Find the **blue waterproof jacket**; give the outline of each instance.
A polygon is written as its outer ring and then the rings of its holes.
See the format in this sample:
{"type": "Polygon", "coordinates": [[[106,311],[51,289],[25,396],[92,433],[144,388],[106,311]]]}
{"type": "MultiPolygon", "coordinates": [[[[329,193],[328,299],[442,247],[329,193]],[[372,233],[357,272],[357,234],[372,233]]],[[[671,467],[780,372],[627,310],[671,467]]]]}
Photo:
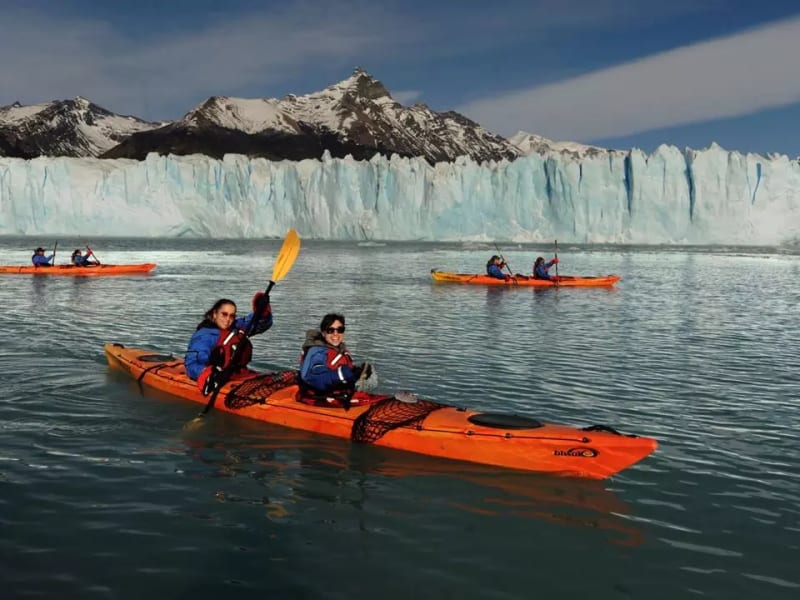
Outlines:
{"type": "Polygon", "coordinates": [[[50,261],[53,261],[54,255],[47,256],[35,254],[31,258],[33,265],[38,266],[50,265],[50,261]]]}
{"type": "Polygon", "coordinates": [[[325,393],[347,386],[354,386],[358,378],[353,367],[352,359],[343,342],[338,348],[328,345],[318,330],[309,330],[306,334],[306,341],[304,345],[304,358],[301,366],[300,375],[301,381],[318,392],[325,393]]]}
{"type": "Polygon", "coordinates": [[[90,261],[91,254],[84,255],[75,255],[72,259],[72,263],[76,266],[90,266],[96,264],[94,261],[90,261]]]}
{"type": "Polygon", "coordinates": [[[535,267],[533,275],[535,279],[543,279],[548,280],[553,279],[548,272],[548,269],[554,264],[554,260],[549,262],[543,263],[535,267]]]}
{"type": "MultiPolygon", "coordinates": [[[[208,365],[211,352],[219,341],[221,330],[217,327],[201,327],[196,330],[190,339],[187,351],[184,357],[184,363],[187,376],[196,381],[204,369],[208,365]]],[[[253,334],[259,334],[264,332],[272,326],[274,320],[271,313],[265,318],[260,319],[253,334]]],[[[236,319],[233,328],[247,330],[254,316],[251,312],[247,317],[236,319]]]]}
{"type": "Polygon", "coordinates": [[[487,274],[488,276],[500,279],[506,279],[506,275],[504,274],[499,266],[492,263],[487,264],[487,274]]]}

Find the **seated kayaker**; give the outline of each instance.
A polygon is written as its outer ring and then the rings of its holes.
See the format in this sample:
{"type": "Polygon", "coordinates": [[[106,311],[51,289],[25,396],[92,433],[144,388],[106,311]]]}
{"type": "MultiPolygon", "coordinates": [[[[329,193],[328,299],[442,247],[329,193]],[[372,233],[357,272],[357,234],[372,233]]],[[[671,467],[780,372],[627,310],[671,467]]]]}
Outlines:
{"type": "Polygon", "coordinates": [[[247,367],[252,357],[252,346],[246,334],[253,335],[265,332],[273,325],[273,319],[269,297],[260,291],[252,298],[253,311],[244,318],[237,318],[237,308],[234,302],[224,298],[217,301],[205,314],[191,338],[184,359],[184,364],[187,375],[198,383],[200,389],[206,396],[217,387],[232,379],[246,378],[253,373],[247,367]],[[248,330],[257,316],[257,320],[252,331],[248,330]]]}
{"type": "Polygon", "coordinates": [[[75,266],[86,267],[96,265],[100,263],[96,259],[92,259],[92,251],[89,249],[85,255],[82,253],[81,249],[75,249],[71,256],[71,264],[75,266]]]}
{"type": "Polygon", "coordinates": [[[320,324],[319,330],[307,330],[301,358],[300,381],[300,401],[312,404],[349,407],[357,382],[362,378],[369,379],[372,369],[368,362],[356,367],[344,343],[345,327],[345,316],[335,313],[325,314],[320,324]]]}
{"type": "Polygon", "coordinates": [[[545,263],[544,257],[537,257],[533,266],[533,278],[554,281],[558,282],[558,277],[549,274],[548,269],[559,262],[559,260],[556,256],[552,261],[545,263]]]}
{"type": "Polygon", "coordinates": [[[502,269],[507,265],[498,255],[493,255],[487,263],[486,268],[487,275],[494,278],[506,280],[511,280],[511,275],[502,273],[502,269]]]}
{"type": "Polygon", "coordinates": [[[35,249],[34,253],[31,258],[33,265],[37,267],[48,267],[53,266],[51,262],[54,258],[55,255],[45,256],[45,251],[43,247],[39,247],[35,249]]]}

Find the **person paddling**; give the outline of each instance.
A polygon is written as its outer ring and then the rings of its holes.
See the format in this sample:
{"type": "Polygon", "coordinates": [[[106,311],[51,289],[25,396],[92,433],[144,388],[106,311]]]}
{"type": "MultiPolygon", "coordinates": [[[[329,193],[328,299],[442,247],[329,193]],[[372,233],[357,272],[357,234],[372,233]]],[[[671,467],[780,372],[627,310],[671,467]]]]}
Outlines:
{"type": "Polygon", "coordinates": [[[252,345],[246,334],[254,318],[258,318],[255,328],[249,335],[264,333],[274,324],[269,296],[259,291],[252,299],[253,312],[242,318],[237,318],[237,306],[233,301],[225,298],[219,299],[205,314],[191,338],[184,359],[186,374],[197,383],[204,395],[215,386],[215,377],[223,373],[229,374],[232,369],[231,380],[247,378],[253,374],[247,367],[252,357],[252,345]],[[237,352],[239,345],[243,346],[237,352]]]}
{"type": "Polygon", "coordinates": [[[498,255],[493,255],[487,263],[486,268],[487,275],[491,277],[507,281],[511,279],[511,275],[503,273],[502,269],[507,265],[498,255]]]}
{"type": "Polygon", "coordinates": [[[72,265],[81,267],[85,267],[94,266],[100,264],[93,256],[93,252],[89,249],[85,255],[82,252],[79,248],[73,251],[70,261],[72,265]]]}
{"type": "Polygon", "coordinates": [[[533,267],[533,278],[536,279],[549,280],[554,282],[558,282],[558,277],[549,274],[548,270],[552,265],[558,264],[559,260],[557,257],[546,263],[543,257],[536,257],[533,267]]]}
{"type": "Polygon", "coordinates": [[[55,254],[51,254],[50,256],[45,256],[45,248],[39,247],[35,249],[33,254],[31,258],[33,265],[37,267],[49,267],[53,266],[51,263],[55,256],[55,254]]]}

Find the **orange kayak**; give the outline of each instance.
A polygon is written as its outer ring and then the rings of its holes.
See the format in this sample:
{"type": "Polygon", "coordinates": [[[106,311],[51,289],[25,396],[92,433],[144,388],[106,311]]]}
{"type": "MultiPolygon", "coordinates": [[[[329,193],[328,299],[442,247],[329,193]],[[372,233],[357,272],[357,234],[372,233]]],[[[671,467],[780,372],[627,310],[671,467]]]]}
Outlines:
{"type": "Polygon", "coordinates": [[[544,280],[518,274],[508,281],[481,274],[461,274],[439,271],[434,269],[430,271],[435,282],[486,285],[494,285],[516,287],[612,287],[622,278],[618,275],[590,276],[559,276],[558,284],[548,280],[544,280]]]}
{"type": "Polygon", "coordinates": [[[156,267],[156,263],[143,263],[139,264],[118,265],[104,264],[83,267],[71,265],[58,265],[47,267],[37,267],[32,265],[18,266],[0,266],[0,274],[50,275],[67,276],[110,276],[134,274],[148,273],[156,267]]]}
{"type": "MultiPolygon", "coordinates": [[[[356,392],[349,410],[337,407],[308,405],[299,401],[296,371],[256,374],[250,379],[228,383],[223,387],[215,405],[216,409],[283,426],[437,457],[555,475],[604,479],[626,469],[654,452],[658,445],[656,439],[621,434],[606,426],[593,426],[581,429],[563,425],[551,424],[522,416],[474,411],[418,398],[412,394],[374,395],[356,392]]],[[[110,366],[120,369],[148,386],[203,405],[208,402],[185,372],[182,358],[158,354],[148,350],[127,348],[119,344],[105,344],[104,349],[110,366]]]]}

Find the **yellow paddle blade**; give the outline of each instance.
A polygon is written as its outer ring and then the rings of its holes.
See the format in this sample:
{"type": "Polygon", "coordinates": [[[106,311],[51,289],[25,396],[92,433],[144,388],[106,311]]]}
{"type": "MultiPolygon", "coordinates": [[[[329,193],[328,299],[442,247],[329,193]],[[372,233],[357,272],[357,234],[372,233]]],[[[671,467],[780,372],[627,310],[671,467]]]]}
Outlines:
{"type": "Polygon", "coordinates": [[[187,423],[183,425],[183,429],[191,431],[198,429],[202,425],[205,420],[201,417],[205,416],[201,414],[191,420],[187,423]]]}
{"type": "Polygon", "coordinates": [[[294,229],[290,229],[284,241],[280,250],[274,266],[271,281],[276,282],[280,281],[291,269],[299,253],[301,244],[300,239],[297,233],[294,229]]]}

